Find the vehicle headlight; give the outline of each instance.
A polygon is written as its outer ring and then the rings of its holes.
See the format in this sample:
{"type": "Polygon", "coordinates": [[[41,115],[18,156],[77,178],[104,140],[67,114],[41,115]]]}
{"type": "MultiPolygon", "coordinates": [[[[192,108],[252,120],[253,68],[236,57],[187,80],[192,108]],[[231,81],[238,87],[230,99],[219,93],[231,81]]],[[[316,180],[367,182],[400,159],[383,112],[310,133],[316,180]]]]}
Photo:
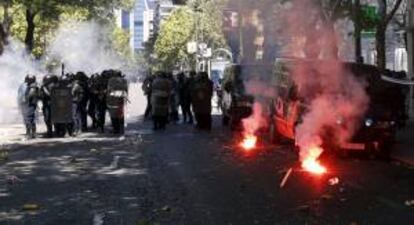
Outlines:
{"type": "Polygon", "coordinates": [[[374,121],[371,119],[366,119],[365,122],[365,126],[369,127],[372,126],[374,121]]]}

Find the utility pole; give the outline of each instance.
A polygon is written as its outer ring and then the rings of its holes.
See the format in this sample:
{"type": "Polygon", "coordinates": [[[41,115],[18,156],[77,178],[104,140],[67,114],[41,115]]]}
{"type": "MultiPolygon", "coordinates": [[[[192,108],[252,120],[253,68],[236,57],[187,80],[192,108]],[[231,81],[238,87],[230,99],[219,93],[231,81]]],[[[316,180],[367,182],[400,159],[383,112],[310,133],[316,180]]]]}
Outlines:
{"type": "MultiPolygon", "coordinates": [[[[414,75],[414,0],[408,0],[407,8],[408,12],[408,18],[407,37],[408,65],[408,77],[409,79],[413,79],[414,75]]],[[[408,110],[410,119],[414,119],[413,106],[413,86],[410,86],[410,89],[408,99],[408,104],[409,108],[408,110]]]]}
{"type": "Polygon", "coordinates": [[[244,15],[242,11],[243,7],[242,6],[242,1],[239,1],[238,6],[238,10],[239,18],[237,22],[238,22],[239,40],[239,51],[238,60],[237,60],[239,64],[241,64],[243,60],[244,54],[244,44],[243,31],[244,15]]]}

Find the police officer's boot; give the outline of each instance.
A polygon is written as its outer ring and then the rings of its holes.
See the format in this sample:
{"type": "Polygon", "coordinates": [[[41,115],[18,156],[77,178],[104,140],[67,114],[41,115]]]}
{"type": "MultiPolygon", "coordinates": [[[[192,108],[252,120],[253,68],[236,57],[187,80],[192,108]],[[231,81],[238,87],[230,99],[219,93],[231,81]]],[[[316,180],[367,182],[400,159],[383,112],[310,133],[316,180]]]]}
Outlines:
{"type": "Polygon", "coordinates": [[[32,125],[31,130],[30,138],[32,139],[36,138],[36,125],[32,125]]]}
{"type": "Polygon", "coordinates": [[[47,124],[46,127],[47,125],[47,129],[46,138],[50,138],[53,137],[53,133],[52,129],[53,131],[52,124],[47,124]]]}
{"type": "Polygon", "coordinates": [[[122,136],[125,132],[125,120],[126,119],[122,118],[120,119],[119,120],[119,132],[122,136]]]}
{"type": "Polygon", "coordinates": [[[25,135],[27,139],[30,139],[31,134],[31,130],[30,125],[26,124],[26,134],[25,135]]]}

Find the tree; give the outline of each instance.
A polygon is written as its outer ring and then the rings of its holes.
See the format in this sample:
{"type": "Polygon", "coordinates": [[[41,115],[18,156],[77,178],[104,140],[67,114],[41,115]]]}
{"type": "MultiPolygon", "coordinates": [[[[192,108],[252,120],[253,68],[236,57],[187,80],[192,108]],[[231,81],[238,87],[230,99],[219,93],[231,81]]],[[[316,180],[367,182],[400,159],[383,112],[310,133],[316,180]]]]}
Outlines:
{"type": "Polygon", "coordinates": [[[386,31],[389,24],[402,3],[402,0],[378,0],[378,6],[379,20],[376,27],[376,41],[377,61],[377,65],[380,70],[386,70],[386,31]]]}
{"type": "Polygon", "coordinates": [[[338,46],[338,42],[335,33],[335,23],[340,19],[349,18],[351,14],[352,6],[352,0],[320,0],[316,2],[320,8],[320,17],[326,31],[328,36],[326,45],[327,45],[329,57],[338,58],[339,52],[338,46]]]}
{"type": "Polygon", "coordinates": [[[222,6],[219,1],[197,0],[187,1],[187,5],[173,11],[169,18],[162,24],[159,35],[155,41],[154,50],[158,62],[157,65],[158,68],[172,68],[176,65],[184,61],[189,61],[193,62],[194,56],[187,53],[187,43],[191,41],[197,41],[206,43],[212,49],[225,46],[225,40],[221,28],[221,10],[222,6]]]}
{"type": "Polygon", "coordinates": [[[132,7],[132,0],[96,0],[92,1],[74,0],[15,0],[13,2],[16,6],[20,7],[24,15],[26,26],[26,30],[24,40],[28,51],[32,52],[35,46],[35,32],[41,22],[49,22],[54,23],[54,25],[58,24],[59,19],[66,9],[77,9],[81,10],[86,9],[88,13],[88,18],[96,18],[106,20],[113,18],[113,10],[123,6],[128,7],[132,7]]]}
{"type": "Polygon", "coordinates": [[[170,16],[162,25],[157,39],[155,43],[154,51],[157,57],[158,61],[157,67],[162,68],[172,68],[177,62],[182,60],[188,56],[186,49],[187,43],[192,40],[193,34],[194,20],[191,9],[184,7],[178,9],[174,11],[170,16]]]}
{"type": "Polygon", "coordinates": [[[3,9],[2,14],[2,21],[0,21],[0,55],[3,53],[4,49],[4,47],[7,43],[7,38],[8,38],[11,21],[11,18],[9,13],[9,9],[11,4],[11,0],[5,0],[1,2],[0,5],[3,9]]]}

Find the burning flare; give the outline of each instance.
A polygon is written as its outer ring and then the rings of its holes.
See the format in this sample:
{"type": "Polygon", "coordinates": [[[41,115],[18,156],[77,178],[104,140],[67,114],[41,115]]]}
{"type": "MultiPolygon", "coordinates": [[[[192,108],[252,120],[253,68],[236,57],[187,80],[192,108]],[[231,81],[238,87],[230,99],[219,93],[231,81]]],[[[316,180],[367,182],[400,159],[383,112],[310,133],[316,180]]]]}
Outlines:
{"type": "Polygon", "coordinates": [[[251,150],[256,147],[257,139],[257,137],[253,135],[245,135],[245,136],[241,143],[240,144],[241,147],[246,150],[251,150]]]}
{"type": "Polygon", "coordinates": [[[258,138],[255,134],[261,127],[265,127],[266,123],[266,121],[264,117],[263,116],[263,111],[262,107],[259,102],[258,104],[257,102],[253,104],[253,112],[251,116],[242,120],[243,130],[243,139],[240,145],[244,150],[249,151],[255,148],[257,143],[258,138]]]}
{"type": "Polygon", "coordinates": [[[302,165],[301,165],[304,170],[314,174],[321,175],[327,172],[327,170],[323,165],[322,166],[318,160],[319,156],[322,154],[323,150],[322,148],[317,146],[312,146],[314,147],[309,147],[306,151],[307,153],[305,157],[304,157],[302,161],[302,165]]]}

